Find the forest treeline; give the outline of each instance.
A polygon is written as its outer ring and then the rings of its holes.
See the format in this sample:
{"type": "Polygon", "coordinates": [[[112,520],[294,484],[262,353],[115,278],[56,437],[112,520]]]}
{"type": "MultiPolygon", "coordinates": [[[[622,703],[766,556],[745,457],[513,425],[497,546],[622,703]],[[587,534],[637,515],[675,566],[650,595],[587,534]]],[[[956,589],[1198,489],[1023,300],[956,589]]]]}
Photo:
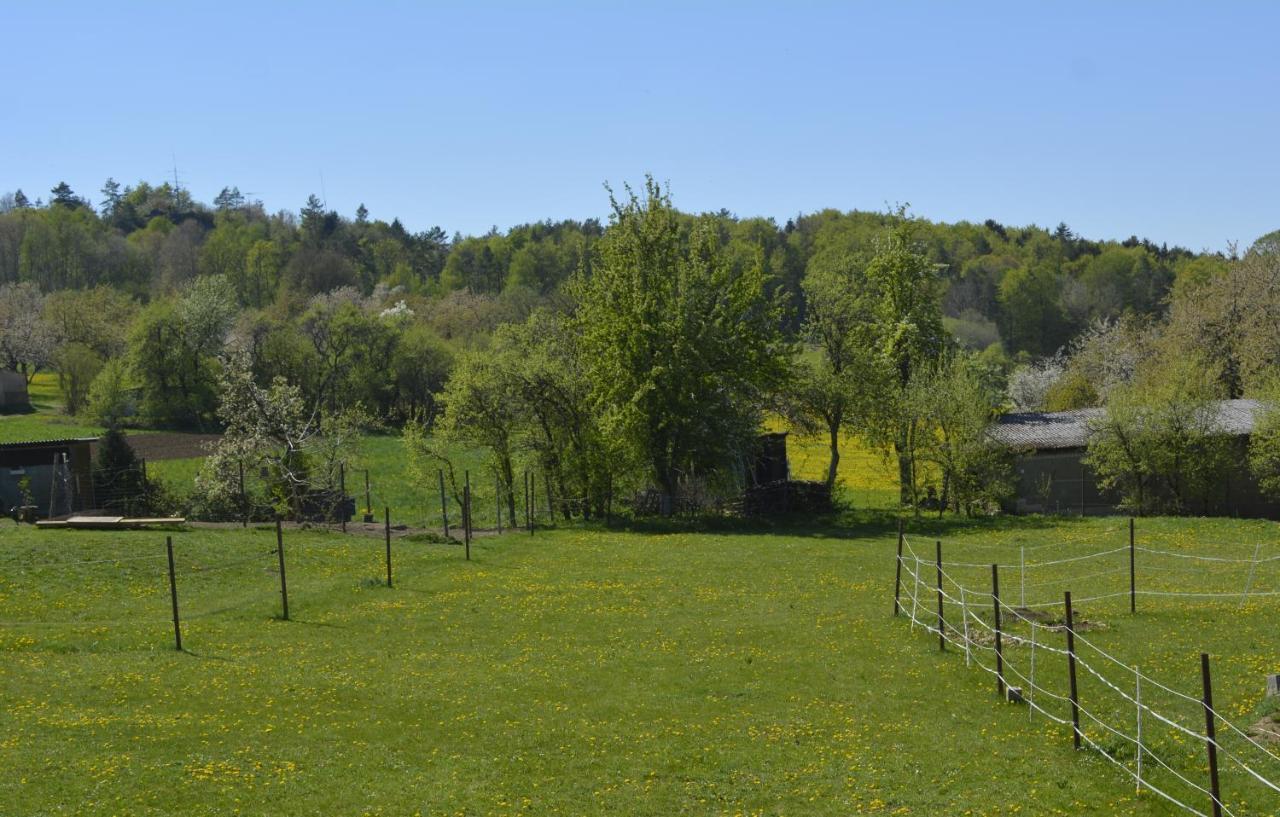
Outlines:
{"type": "MultiPolygon", "coordinates": [[[[439,227],[412,233],[398,220],[372,219],[363,204],[350,218],[328,209],[313,195],[300,210],[270,213],[229,186],[208,205],[194,200],[186,190],[164,183],[123,186],[109,178],[94,203],[60,182],[45,201],[31,201],[21,190],[0,197],[0,283],[32,282],[43,292],[109,286],[143,305],[172,296],[200,276],[224,276],[241,308],[297,312],[311,296],[349,287],[367,298],[380,285],[401,293],[410,305],[466,291],[482,328],[489,313],[523,309],[554,296],[576,269],[591,263],[589,249],[605,230],[598,220],[531,223],[479,236],[449,235],[439,227]]],[[[1134,238],[1121,242],[1088,240],[1067,228],[1011,227],[989,220],[982,223],[921,223],[919,241],[942,275],[942,310],[948,329],[965,348],[985,349],[997,343],[1009,357],[1051,355],[1096,320],[1159,313],[1177,283],[1204,279],[1222,271],[1229,260],[1219,253],[1199,254],[1134,238]]],[[[804,323],[807,305],[802,280],[811,265],[838,255],[867,252],[890,218],[887,213],[827,210],[797,216],[780,225],[767,218],[738,218],[725,211],[714,214],[723,244],[738,265],[763,260],[766,278],[789,298],[783,330],[794,335],[804,323]]]]}

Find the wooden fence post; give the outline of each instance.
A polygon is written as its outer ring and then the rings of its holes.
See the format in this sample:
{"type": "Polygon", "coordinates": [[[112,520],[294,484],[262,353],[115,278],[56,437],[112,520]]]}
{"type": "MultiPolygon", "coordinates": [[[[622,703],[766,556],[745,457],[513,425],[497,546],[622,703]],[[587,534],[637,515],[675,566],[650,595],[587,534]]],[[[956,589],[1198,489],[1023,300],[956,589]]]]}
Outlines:
{"type": "Polygon", "coordinates": [[[238,463],[240,500],[242,515],[242,527],[247,528],[249,513],[249,505],[245,487],[244,468],[243,460],[239,460],[238,463]]]}
{"type": "Polygon", "coordinates": [[[945,624],[943,602],[942,569],[942,545],[940,540],[936,540],[936,563],[938,631],[939,635],[939,647],[940,651],[945,651],[945,624]]]}
{"type": "Polygon", "coordinates": [[[182,645],[179,612],[178,598],[176,586],[175,563],[171,536],[166,536],[166,545],[168,564],[169,582],[171,591],[172,613],[176,650],[182,651],[182,645]]]}
{"type": "Polygon", "coordinates": [[[345,462],[339,462],[340,474],[340,489],[338,511],[340,518],[342,532],[347,532],[347,521],[345,513],[346,492],[345,483],[345,462]]]}
{"type": "Polygon", "coordinates": [[[391,534],[389,506],[384,506],[385,520],[384,524],[385,538],[386,566],[386,584],[388,588],[392,588],[392,563],[391,540],[391,534]]]}
{"type": "Polygon", "coordinates": [[[443,529],[443,533],[447,540],[449,536],[449,527],[446,496],[443,469],[438,469],[439,489],[442,511],[443,529]]]}
{"type": "Polygon", "coordinates": [[[496,526],[497,534],[501,536],[502,530],[502,492],[501,477],[495,474],[495,494],[496,526]]]}
{"type": "Polygon", "coordinates": [[[1213,813],[1214,817],[1221,817],[1222,813],[1217,756],[1215,713],[1213,708],[1209,658],[1208,653],[1201,653],[1201,660],[1203,695],[1203,705],[1205,710],[1206,730],[1206,739],[1208,755],[1213,813]]]}
{"type": "Polygon", "coordinates": [[[470,524],[470,489],[469,484],[464,485],[463,500],[463,523],[465,556],[466,560],[470,560],[471,527],[470,524]]]}
{"type": "Polygon", "coordinates": [[[991,564],[992,572],[992,588],[995,641],[997,687],[999,697],[1003,700],[1005,696],[1005,683],[1003,673],[1002,635],[1001,610],[999,591],[998,564],[991,564]]]}
{"type": "Polygon", "coordinates": [[[527,468],[524,472],[524,491],[526,526],[529,532],[532,536],[533,530],[532,513],[530,495],[530,476],[527,468]]]}
{"type": "Polygon", "coordinates": [[[899,518],[898,523],[897,550],[893,616],[897,617],[900,613],[900,595],[903,545],[904,541],[903,520],[899,518]]]}
{"type": "Polygon", "coordinates": [[[1079,711],[1074,632],[1073,610],[1070,591],[1064,591],[1065,617],[1068,659],[1070,697],[1073,731],[1073,743],[1076,750],[1081,749],[1081,732],[1079,724],[1079,711]]]}
{"type": "Polygon", "coordinates": [[[290,618],[288,604],[284,549],[281,522],[280,518],[277,515],[276,522],[277,554],[279,566],[282,606],[282,619],[288,621],[290,618]]]}

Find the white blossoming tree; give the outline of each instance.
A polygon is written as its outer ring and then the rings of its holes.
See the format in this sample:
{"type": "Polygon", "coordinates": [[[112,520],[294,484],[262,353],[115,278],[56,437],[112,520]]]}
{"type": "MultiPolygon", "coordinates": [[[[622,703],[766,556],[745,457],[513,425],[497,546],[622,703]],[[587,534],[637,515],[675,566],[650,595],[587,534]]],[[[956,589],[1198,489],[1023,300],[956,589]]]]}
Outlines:
{"type": "Polygon", "coordinates": [[[267,475],[267,497],[273,512],[299,519],[320,514],[328,518],[343,499],[339,494],[339,464],[356,456],[360,429],[368,423],[359,406],[328,416],[308,408],[299,388],[278,376],[265,388],[254,381],[248,356],[239,350],[225,358],[219,385],[221,400],[218,415],[226,429],[221,439],[216,443],[196,479],[197,489],[211,508],[242,509],[246,499],[241,493],[241,474],[258,472],[267,475]]]}

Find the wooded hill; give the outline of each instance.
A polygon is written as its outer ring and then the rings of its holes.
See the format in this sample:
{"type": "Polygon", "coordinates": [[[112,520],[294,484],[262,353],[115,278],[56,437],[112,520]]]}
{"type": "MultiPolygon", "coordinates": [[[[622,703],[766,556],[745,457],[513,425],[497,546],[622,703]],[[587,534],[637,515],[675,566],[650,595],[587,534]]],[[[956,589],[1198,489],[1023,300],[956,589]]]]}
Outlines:
{"type": "MultiPolygon", "coordinates": [[[[43,202],[18,191],[0,197],[0,284],[30,281],[45,292],[107,285],[144,304],[171,294],[200,275],[226,276],[241,308],[294,307],[311,296],[350,286],[366,297],[381,283],[409,298],[436,299],[465,290],[475,326],[457,327],[465,333],[493,325],[495,313],[522,313],[539,301],[553,298],[570,273],[591,261],[587,250],[604,232],[598,219],[535,222],[479,236],[449,235],[440,227],[412,233],[398,220],[373,219],[363,205],[350,218],[328,209],[313,195],[298,213],[283,210],[273,214],[232,187],[225,188],[209,206],[169,183],[122,186],[109,178],[96,204],[60,182],[43,202]]],[[[1179,281],[1201,280],[1224,269],[1227,259],[1132,237],[1122,242],[1088,240],[1067,228],[1013,227],[991,221],[948,224],[922,221],[918,236],[944,279],[942,308],[949,330],[965,348],[984,349],[997,342],[1010,357],[1050,355],[1098,318],[1156,314],[1179,281]]],[[[785,223],[718,212],[721,240],[739,264],[762,258],[770,284],[789,295],[784,331],[793,335],[804,321],[806,305],[801,282],[809,266],[851,254],[865,254],[887,222],[888,213],[824,210],[791,218],[785,223]]]]}

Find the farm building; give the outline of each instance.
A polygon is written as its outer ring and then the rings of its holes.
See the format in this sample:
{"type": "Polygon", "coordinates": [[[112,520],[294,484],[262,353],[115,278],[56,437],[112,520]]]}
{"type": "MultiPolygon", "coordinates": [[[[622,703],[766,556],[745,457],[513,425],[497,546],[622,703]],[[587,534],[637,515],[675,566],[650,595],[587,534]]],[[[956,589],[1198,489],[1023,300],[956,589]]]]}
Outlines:
{"type": "Polygon", "coordinates": [[[97,442],[96,436],[52,440],[0,443],[0,508],[5,512],[23,505],[23,481],[38,515],[42,517],[58,516],[95,507],[92,473],[92,445],[97,442]]]}
{"type": "Polygon", "coordinates": [[[0,412],[25,411],[31,409],[26,378],[22,373],[9,370],[0,369],[0,412]]]}
{"type": "MultiPolygon", "coordinates": [[[[1119,497],[1101,489],[1095,475],[1084,462],[1092,422],[1103,417],[1104,409],[1091,408],[1049,413],[1029,412],[1005,414],[992,428],[992,437],[1013,453],[1016,492],[1008,510],[1017,513],[1054,513],[1084,515],[1102,515],[1118,513],[1119,497]]],[[[1216,423],[1221,432],[1233,438],[1232,450],[1239,465],[1231,469],[1220,495],[1199,511],[1205,515],[1280,518],[1280,505],[1263,497],[1248,468],[1247,447],[1259,403],[1253,400],[1237,399],[1218,402],[1216,423]]]]}

